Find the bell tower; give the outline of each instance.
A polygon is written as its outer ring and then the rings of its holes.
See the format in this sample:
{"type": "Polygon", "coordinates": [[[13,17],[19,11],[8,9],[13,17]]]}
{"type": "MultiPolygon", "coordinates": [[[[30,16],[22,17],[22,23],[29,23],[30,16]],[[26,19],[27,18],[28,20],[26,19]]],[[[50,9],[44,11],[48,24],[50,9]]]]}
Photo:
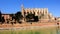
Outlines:
{"type": "Polygon", "coordinates": [[[22,22],[25,23],[25,19],[24,12],[25,12],[23,4],[21,6],[21,11],[24,18],[23,18],[22,22]]]}
{"type": "Polygon", "coordinates": [[[24,18],[24,7],[22,3],[21,7],[21,11],[24,18]]]}

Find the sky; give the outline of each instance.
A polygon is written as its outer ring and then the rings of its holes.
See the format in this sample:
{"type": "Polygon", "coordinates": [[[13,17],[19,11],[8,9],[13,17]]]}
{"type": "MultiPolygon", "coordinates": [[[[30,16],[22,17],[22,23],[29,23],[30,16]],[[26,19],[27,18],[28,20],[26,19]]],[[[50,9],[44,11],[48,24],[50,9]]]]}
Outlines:
{"type": "Polygon", "coordinates": [[[60,17],[60,0],[0,0],[0,8],[1,12],[7,14],[5,13],[11,14],[12,13],[16,13],[17,11],[21,11],[21,6],[23,3],[24,7],[25,8],[48,8],[48,11],[54,15],[52,16],[59,17],[60,17]]]}

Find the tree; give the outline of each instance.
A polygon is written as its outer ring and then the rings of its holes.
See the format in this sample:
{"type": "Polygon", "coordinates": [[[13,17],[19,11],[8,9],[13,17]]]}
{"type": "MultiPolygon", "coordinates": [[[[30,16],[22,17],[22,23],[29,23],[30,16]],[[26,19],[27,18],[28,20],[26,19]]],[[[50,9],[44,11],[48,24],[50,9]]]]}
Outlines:
{"type": "Polygon", "coordinates": [[[26,18],[27,22],[37,22],[39,20],[37,15],[36,17],[35,14],[30,13],[26,15],[26,18]]]}
{"type": "Polygon", "coordinates": [[[34,16],[34,22],[35,22],[39,21],[38,16],[34,16]]]}
{"type": "Polygon", "coordinates": [[[0,10],[0,21],[2,25],[5,21],[4,17],[2,17],[2,14],[0,10]]]}
{"type": "Polygon", "coordinates": [[[3,16],[2,19],[2,25],[5,21],[4,17],[3,16]]]}
{"type": "Polygon", "coordinates": [[[0,10],[0,23],[2,20],[2,14],[0,10]]]}
{"type": "Polygon", "coordinates": [[[10,18],[11,17],[15,14],[10,14],[10,18]]]}
{"type": "Polygon", "coordinates": [[[31,13],[28,13],[26,16],[26,21],[30,22],[29,21],[34,21],[34,18],[35,15],[31,13]],[[32,20],[32,19],[33,19],[33,20],[32,20]]]}
{"type": "Polygon", "coordinates": [[[20,23],[23,17],[20,11],[15,14],[15,19],[20,23]]]}

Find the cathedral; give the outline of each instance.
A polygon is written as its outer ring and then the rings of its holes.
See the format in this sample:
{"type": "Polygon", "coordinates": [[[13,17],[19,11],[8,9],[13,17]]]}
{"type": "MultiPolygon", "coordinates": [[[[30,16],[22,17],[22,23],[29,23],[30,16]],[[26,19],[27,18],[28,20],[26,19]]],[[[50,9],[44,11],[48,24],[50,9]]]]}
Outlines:
{"type": "Polygon", "coordinates": [[[24,6],[23,5],[21,5],[21,11],[23,16],[26,16],[29,13],[35,14],[35,16],[38,16],[38,17],[40,20],[43,19],[43,20],[45,19],[45,20],[54,20],[54,16],[52,14],[48,12],[48,8],[24,8],[24,6]],[[43,16],[42,15],[43,15],[43,16]],[[42,16],[42,17],[41,16],[42,16]],[[41,18],[40,18],[41,17],[41,18]]]}

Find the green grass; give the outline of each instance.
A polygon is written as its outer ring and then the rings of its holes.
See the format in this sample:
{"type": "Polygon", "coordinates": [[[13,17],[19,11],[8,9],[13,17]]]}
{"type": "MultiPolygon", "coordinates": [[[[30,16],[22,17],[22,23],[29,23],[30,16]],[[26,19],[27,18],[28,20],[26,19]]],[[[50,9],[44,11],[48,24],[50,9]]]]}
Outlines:
{"type": "Polygon", "coordinates": [[[0,34],[56,34],[56,28],[55,27],[53,28],[43,28],[39,29],[27,30],[0,30],[0,34]]]}

